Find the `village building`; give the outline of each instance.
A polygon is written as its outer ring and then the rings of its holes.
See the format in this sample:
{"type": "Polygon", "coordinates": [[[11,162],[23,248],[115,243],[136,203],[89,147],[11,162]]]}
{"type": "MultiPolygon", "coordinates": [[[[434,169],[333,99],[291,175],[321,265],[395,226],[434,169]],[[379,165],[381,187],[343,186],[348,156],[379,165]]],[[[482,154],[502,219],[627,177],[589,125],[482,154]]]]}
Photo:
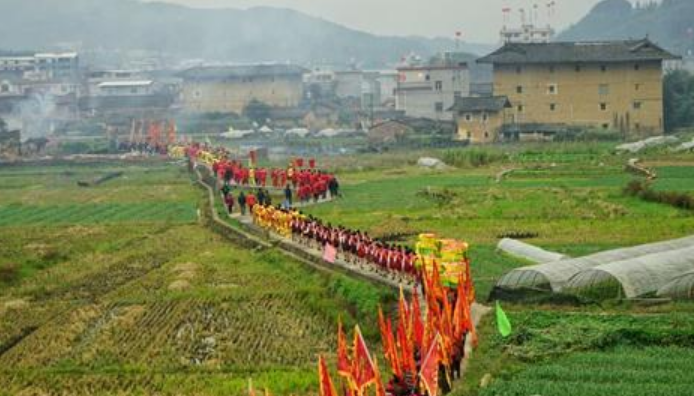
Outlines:
{"type": "Polygon", "coordinates": [[[384,120],[373,125],[367,132],[367,139],[371,148],[382,149],[397,146],[406,146],[414,148],[429,147],[449,147],[454,143],[455,131],[455,126],[453,122],[449,121],[438,121],[426,118],[417,118],[401,117],[401,118],[389,120],[384,120]]]}
{"type": "Polygon", "coordinates": [[[198,67],[187,70],[179,74],[183,80],[180,98],[181,106],[183,111],[195,113],[232,113],[241,114],[246,106],[253,100],[261,102],[273,107],[296,107],[301,101],[303,97],[303,76],[306,70],[298,66],[279,64],[263,64],[261,65],[206,67],[198,67]]]}
{"type": "Polygon", "coordinates": [[[361,100],[364,87],[364,72],[360,70],[346,70],[342,71],[337,71],[334,73],[335,83],[335,94],[338,98],[347,99],[356,99],[361,100]]]}
{"type": "Polygon", "coordinates": [[[398,68],[398,82],[396,90],[396,109],[403,111],[408,117],[419,118],[427,118],[435,120],[452,120],[452,113],[447,111],[454,103],[456,97],[469,96],[470,88],[469,70],[466,63],[461,62],[450,65],[422,66],[410,66],[398,68]]]}
{"type": "Polygon", "coordinates": [[[647,39],[625,41],[593,42],[510,43],[477,61],[494,66],[494,96],[507,96],[513,107],[510,121],[506,127],[510,134],[533,133],[533,129],[541,130],[543,136],[571,128],[596,128],[619,131],[626,136],[648,136],[663,133],[663,61],[676,58],[647,39]]]}
{"type": "Polygon", "coordinates": [[[555,32],[551,26],[537,26],[533,24],[526,23],[517,28],[511,28],[504,26],[500,33],[502,43],[548,43],[554,38],[555,32]]]}
{"type": "Polygon", "coordinates": [[[504,125],[510,121],[510,114],[511,104],[509,100],[506,96],[501,96],[497,97],[461,97],[456,99],[455,103],[450,109],[453,113],[457,126],[457,139],[467,141],[473,144],[480,144],[498,142],[501,138],[501,132],[504,125]]]}

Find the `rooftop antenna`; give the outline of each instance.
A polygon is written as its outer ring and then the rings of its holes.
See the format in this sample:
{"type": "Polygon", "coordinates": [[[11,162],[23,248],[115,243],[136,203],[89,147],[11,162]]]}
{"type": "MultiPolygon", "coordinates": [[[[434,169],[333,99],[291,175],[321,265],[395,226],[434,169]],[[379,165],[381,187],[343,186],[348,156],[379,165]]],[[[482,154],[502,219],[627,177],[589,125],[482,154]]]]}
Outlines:
{"type": "Polygon", "coordinates": [[[506,6],[502,8],[503,22],[503,27],[506,28],[510,21],[510,14],[512,10],[510,7],[506,6]]]}

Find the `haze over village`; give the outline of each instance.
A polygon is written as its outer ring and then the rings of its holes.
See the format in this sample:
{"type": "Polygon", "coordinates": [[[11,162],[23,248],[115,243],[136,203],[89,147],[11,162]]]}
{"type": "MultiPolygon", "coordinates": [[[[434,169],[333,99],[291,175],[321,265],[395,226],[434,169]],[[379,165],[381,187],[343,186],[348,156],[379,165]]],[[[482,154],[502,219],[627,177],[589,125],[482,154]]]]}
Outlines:
{"type": "Polygon", "coordinates": [[[690,0],[437,0],[429,2],[383,0],[0,0],[0,396],[147,395],[170,396],[444,396],[690,396],[694,385],[694,43],[694,2],[690,0]]]}

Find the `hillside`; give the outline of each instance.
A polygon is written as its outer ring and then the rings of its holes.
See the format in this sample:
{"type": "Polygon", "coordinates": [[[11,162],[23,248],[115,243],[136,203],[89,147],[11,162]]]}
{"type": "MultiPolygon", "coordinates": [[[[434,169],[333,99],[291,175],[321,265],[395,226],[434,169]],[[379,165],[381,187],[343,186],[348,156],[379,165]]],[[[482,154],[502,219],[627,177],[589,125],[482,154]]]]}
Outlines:
{"type": "Polygon", "coordinates": [[[659,4],[654,3],[644,6],[636,7],[626,0],[605,0],[595,6],[591,12],[580,21],[559,35],[558,40],[588,40],[641,38],[647,35],[652,39],[675,53],[682,55],[694,50],[694,29],[694,12],[694,1],[688,0],[665,0],[659,4]]]}
{"type": "Polygon", "coordinates": [[[259,7],[246,10],[230,9],[195,9],[163,3],[142,3],[132,0],[66,0],[58,2],[53,0],[0,0],[0,15],[8,16],[0,26],[0,48],[9,50],[50,49],[61,43],[82,43],[84,49],[129,50],[149,50],[189,58],[201,58],[241,62],[264,61],[322,62],[333,63],[363,62],[367,66],[391,63],[411,51],[426,57],[440,50],[451,50],[454,46],[453,40],[412,37],[382,37],[350,29],[343,26],[287,9],[259,7]]]}

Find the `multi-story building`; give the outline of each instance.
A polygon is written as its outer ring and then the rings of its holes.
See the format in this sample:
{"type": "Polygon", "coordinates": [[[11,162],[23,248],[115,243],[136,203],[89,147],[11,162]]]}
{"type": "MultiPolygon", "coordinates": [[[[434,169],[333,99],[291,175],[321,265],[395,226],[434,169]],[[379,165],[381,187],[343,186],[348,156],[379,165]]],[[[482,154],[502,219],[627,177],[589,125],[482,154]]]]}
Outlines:
{"type": "Polygon", "coordinates": [[[399,77],[396,92],[396,109],[404,112],[407,117],[426,118],[437,120],[452,120],[452,114],[448,110],[454,103],[456,97],[469,96],[470,88],[469,70],[466,63],[461,62],[454,65],[420,66],[398,68],[399,77]]]}
{"type": "Polygon", "coordinates": [[[303,98],[303,75],[309,71],[298,66],[279,64],[263,64],[261,65],[202,67],[198,67],[186,70],[179,75],[183,80],[180,98],[181,104],[184,111],[200,113],[220,112],[225,113],[242,113],[247,104],[254,100],[259,101],[274,107],[296,107],[303,98]]]}
{"type": "Polygon", "coordinates": [[[499,139],[499,132],[505,123],[509,122],[509,112],[512,107],[507,97],[503,96],[499,97],[465,97],[457,98],[455,103],[451,109],[457,124],[457,140],[465,140],[473,144],[493,143],[499,139]]]}
{"type": "Polygon", "coordinates": [[[77,79],[79,76],[79,57],[77,53],[38,53],[34,54],[30,54],[10,55],[0,56],[0,73],[5,74],[11,74],[23,78],[33,80],[52,80],[77,79]]]}
{"type": "Polygon", "coordinates": [[[676,58],[647,39],[639,40],[600,42],[565,42],[524,44],[510,43],[489,55],[482,58],[477,62],[492,64],[494,68],[494,96],[507,96],[513,107],[511,122],[503,127],[507,133],[513,135],[515,131],[528,132],[532,129],[541,130],[545,133],[568,127],[601,128],[621,131],[626,135],[643,136],[663,133],[663,61],[676,58]]]}
{"type": "Polygon", "coordinates": [[[364,89],[364,72],[361,70],[346,70],[342,71],[338,71],[334,73],[335,79],[335,94],[338,98],[347,99],[357,99],[361,100],[364,89]]]}
{"type": "Polygon", "coordinates": [[[524,24],[519,28],[511,28],[503,27],[500,33],[502,43],[545,43],[549,42],[554,38],[555,32],[551,26],[541,27],[530,24],[524,24]]]}

